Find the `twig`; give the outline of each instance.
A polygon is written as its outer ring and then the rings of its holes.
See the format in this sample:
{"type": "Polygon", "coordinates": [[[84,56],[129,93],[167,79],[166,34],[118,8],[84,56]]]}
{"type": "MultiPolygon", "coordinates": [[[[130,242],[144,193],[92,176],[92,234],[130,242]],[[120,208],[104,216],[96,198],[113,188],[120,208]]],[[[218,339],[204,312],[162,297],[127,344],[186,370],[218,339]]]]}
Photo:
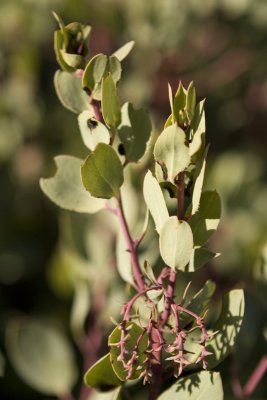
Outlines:
{"type": "Polygon", "coordinates": [[[128,225],[125,216],[122,201],[121,196],[120,194],[117,200],[118,207],[117,208],[117,214],[122,231],[128,247],[128,250],[130,254],[134,277],[137,287],[138,290],[144,290],[145,288],[144,280],[137,255],[137,252],[134,243],[130,234],[128,225]]]}

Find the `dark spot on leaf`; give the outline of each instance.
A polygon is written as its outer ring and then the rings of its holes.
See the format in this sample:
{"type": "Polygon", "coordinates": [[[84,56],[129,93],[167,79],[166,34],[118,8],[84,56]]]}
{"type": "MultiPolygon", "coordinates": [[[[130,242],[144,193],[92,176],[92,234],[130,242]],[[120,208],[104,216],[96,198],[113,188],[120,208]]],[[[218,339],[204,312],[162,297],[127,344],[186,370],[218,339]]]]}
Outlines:
{"type": "Polygon", "coordinates": [[[87,121],[87,125],[89,129],[94,129],[97,125],[98,124],[96,120],[92,119],[88,119],[87,121]]]}
{"type": "Polygon", "coordinates": [[[125,155],[126,154],[125,149],[123,144],[121,144],[123,143],[119,144],[118,149],[119,154],[121,155],[125,155]]]}
{"type": "Polygon", "coordinates": [[[91,90],[87,87],[83,87],[83,89],[86,93],[89,97],[91,94],[91,90]]]}

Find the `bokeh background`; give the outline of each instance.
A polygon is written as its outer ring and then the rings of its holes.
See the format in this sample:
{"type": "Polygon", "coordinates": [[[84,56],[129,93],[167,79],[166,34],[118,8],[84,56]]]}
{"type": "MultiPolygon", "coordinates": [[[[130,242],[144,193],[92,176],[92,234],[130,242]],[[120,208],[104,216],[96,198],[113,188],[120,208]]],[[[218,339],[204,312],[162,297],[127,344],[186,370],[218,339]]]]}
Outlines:
{"type": "MultiPolygon", "coordinates": [[[[90,218],[61,211],[46,199],[39,187],[39,177],[51,175],[55,169],[53,157],[58,154],[69,154],[83,158],[87,155],[79,136],[76,117],[61,106],[54,91],[53,76],[57,68],[53,48],[53,32],[57,27],[50,10],[54,10],[67,22],[77,21],[92,25],[91,55],[101,52],[111,53],[128,40],[135,40],[136,46],[124,65],[123,79],[120,89],[121,98],[130,100],[137,106],[144,106],[151,111],[154,131],[159,133],[169,112],[167,82],[171,84],[174,91],[180,80],[186,85],[193,79],[199,99],[206,97],[207,138],[211,145],[209,154],[207,187],[217,188],[223,199],[223,216],[219,231],[211,246],[223,254],[208,270],[211,277],[229,287],[236,284],[246,288],[246,313],[234,360],[243,384],[266,351],[267,269],[267,2],[263,0],[97,0],[1,0],[0,5],[0,308],[0,363],[3,376],[0,380],[0,396],[1,400],[40,399],[45,398],[21,379],[13,367],[6,344],[6,330],[12,318],[23,315],[54,319],[67,328],[73,293],[73,266],[82,261],[76,257],[84,256],[83,234],[90,218]],[[67,247],[70,242],[75,249],[75,257],[69,256],[67,247]]],[[[267,399],[267,390],[262,380],[251,399],[267,399]]],[[[224,376],[231,376],[230,363],[224,365],[224,376]]],[[[229,382],[225,389],[227,398],[233,398],[229,382]]]]}

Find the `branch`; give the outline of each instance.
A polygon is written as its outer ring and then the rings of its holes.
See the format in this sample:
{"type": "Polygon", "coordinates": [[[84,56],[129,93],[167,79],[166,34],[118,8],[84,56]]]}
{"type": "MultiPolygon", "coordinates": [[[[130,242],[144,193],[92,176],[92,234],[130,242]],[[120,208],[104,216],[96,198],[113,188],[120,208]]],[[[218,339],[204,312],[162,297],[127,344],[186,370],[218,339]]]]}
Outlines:
{"type": "Polygon", "coordinates": [[[118,200],[117,198],[118,204],[117,211],[116,213],[125,239],[127,244],[129,253],[130,253],[132,266],[133,270],[134,278],[137,285],[137,289],[140,291],[145,289],[144,280],[137,255],[137,252],[134,243],[130,234],[128,225],[125,217],[121,196],[120,194],[118,200]]]}

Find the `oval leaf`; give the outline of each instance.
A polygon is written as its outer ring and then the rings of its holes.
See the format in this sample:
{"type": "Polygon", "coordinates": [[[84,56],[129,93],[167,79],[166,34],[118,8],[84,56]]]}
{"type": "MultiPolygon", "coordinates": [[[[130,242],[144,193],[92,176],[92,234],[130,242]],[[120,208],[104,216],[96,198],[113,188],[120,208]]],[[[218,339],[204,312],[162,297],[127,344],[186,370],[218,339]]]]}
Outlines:
{"type": "Polygon", "coordinates": [[[99,88],[98,86],[102,83],[101,82],[106,70],[108,59],[107,55],[101,54],[97,54],[99,55],[94,56],[89,62],[86,67],[83,74],[82,83],[83,88],[87,88],[88,90],[94,94],[99,88]]]}
{"type": "Polygon", "coordinates": [[[144,198],[148,208],[152,216],[155,223],[157,232],[160,233],[162,227],[169,217],[168,209],[167,208],[161,188],[157,180],[152,175],[151,171],[148,171],[144,179],[143,190],[144,198]]]}
{"type": "Polygon", "coordinates": [[[67,210],[85,213],[95,213],[104,207],[104,201],[92,197],[89,193],[85,191],[81,181],[80,170],[82,164],[82,160],[72,156],[61,155],[54,158],[57,167],[57,171],[54,177],[50,178],[42,178],[40,181],[40,185],[43,192],[56,204],[62,208],[67,210]]]}
{"type": "Polygon", "coordinates": [[[241,327],[244,314],[244,307],[245,303],[244,298],[244,293],[242,289],[235,289],[237,290],[232,290],[224,296],[223,301],[221,314],[219,318],[214,327],[214,332],[218,331],[212,339],[208,343],[207,347],[207,351],[212,353],[208,359],[208,368],[214,368],[227,357],[235,343],[237,337],[241,327]]]}
{"type": "Polygon", "coordinates": [[[55,74],[54,79],[54,83],[57,95],[63,106],[75,113],[80,113],[84,110],[92,110],[88,100],[88,97],[84,91],[82,90],[81,79],[77,77],[71,73],[64,71],[60,71],[58,70],[55,74]]]}
{"type": "Polygon", "coordinates": [[[63,396],[70,392],[77,378],[77,373],[72,348],[64,335],[53,326],[46,323],[41,323],[36,321],[23,319],[16,319],[9,322],[7,328],[7,349],[11,362],[19,376],[29,385],[35,389],[47,395],[63,396]]]}
{"type": "Polygon", "coordinates": [[[173,385],[159,396],[157,400],[172,400],[176,399],[183,400],[195,399],[200,400],[223,400],[224,396],[222,383],[220,375],[218,372],[203,371],[196,373],[180,379],[173,385]]]}
{"type": "Polygon", "coordinates": [[[156,161],[162,168],[165,180],[169,180],[175,184],[175,179],[179,172],[184,171],[190,162],[189,148],[185,143],[185,134],[183,130],[175,124],[173,124],[165,129],[160,135],[157,140],[155,144],[154,151],[154,156],[156,161]]]}
{"type": "Polygon", "coordinates": [[[113,79],[111,73],[105,78],[103,79],[102,84],[102,112],[105,123],[110,127],[117,128],[121,121],[121,113],[119,101],[117,94],[116,86],[113,79]]]}
{"type": "Polygon", "coordinates": [[[124,60],[128,55],[131,51],[135,44],[135,42],[133,41],[129,41],[113,53],[113,57],[114,56],[120,61],[124,60]]]}
{"type": "Polygon", "coordinates": [[[188,223],[184,221],[179,221],[176,216],[172,216],[167,219],[160,232],[160,253],[162,258],[167,265],[172,268],[178,270],[184,270],[190,259],[193,247],[193,237],[191,229],[188,223]]]}
{"type": "Polygon", "coordinates": [[[123,167],[114,149],[110,146],[103,143],[99,143],[96,148],[87,158],[81,168],[82,181],[85,188],[95,197],[109,199],[118,195],[120,187],[123,182],[123,167]]]}
{"type": "MultiPolygon", "coordinates": [[[[141,335],[142,337],[138,345],[138,354],[135,366],[133,369],[133,373],[130,379],[137,379],[143,371],[143,369],[137,370],[135,369],[139,366],[142,366],[144,361],[146,357],[145,352],[147,348],[147,343],[148,339],[147,334],[144,334],[144,331],[140,326],[133,322],[127,322],[125,325],[127,331],[128,337],[125,344],[125,347],[128,352],[126,355],[126,363],[131,357],[134,349],[141,335]]],[[[121,326],[115,328],[109,337],[108,343],[110,347],[110,357],[112,366],[116,374],[120,380],[125,381],[127,376],[127,372],[124,367],[122,362],[117,360],[120,354],[120,348],[116,345],[121,339],[121,326]]]]}
{"type": "Polygon", "coordinates": [[[148,140],[149,140],[152,127],[150,119],[147,113],[143,109],[135,110],[131,103],[125,103],[121,109],[122,115],[122,120],[118,130],[119,137],[124,147],[126,155],[126,160],[129,162],[136,162],[142,157],[146,150],[148,140]]]}
{"type": "Polygon", "coordinates": [[[81,134],[84,143],[90,150],[94,150],[98,143],[104,143],[109,144],[110,139],[110,135],[108,130],[105,125],[93,118],[91,112],[84,110],[78,117],[78,121],[81,134]]]}
{"type": "Polygon", "coordinates": [[[86,373],[84,377],[84,381],[88,386],[92,387],[101,391],[107,391],[112,389],[122,384],[122,380],[119,380],[112,367],[109,353],[96,362],[86,373]]]}
{"type": "Polygon", "coordinates": [[[205,244],[218,227],[220,221],[221,211],[221,202],[220,197],[216,191],[206,191],[201,194],[200,202],[198,211],[190,218],[189,223],[191,227],[193,233],[195,246],[201,246],[205,244]]]}

